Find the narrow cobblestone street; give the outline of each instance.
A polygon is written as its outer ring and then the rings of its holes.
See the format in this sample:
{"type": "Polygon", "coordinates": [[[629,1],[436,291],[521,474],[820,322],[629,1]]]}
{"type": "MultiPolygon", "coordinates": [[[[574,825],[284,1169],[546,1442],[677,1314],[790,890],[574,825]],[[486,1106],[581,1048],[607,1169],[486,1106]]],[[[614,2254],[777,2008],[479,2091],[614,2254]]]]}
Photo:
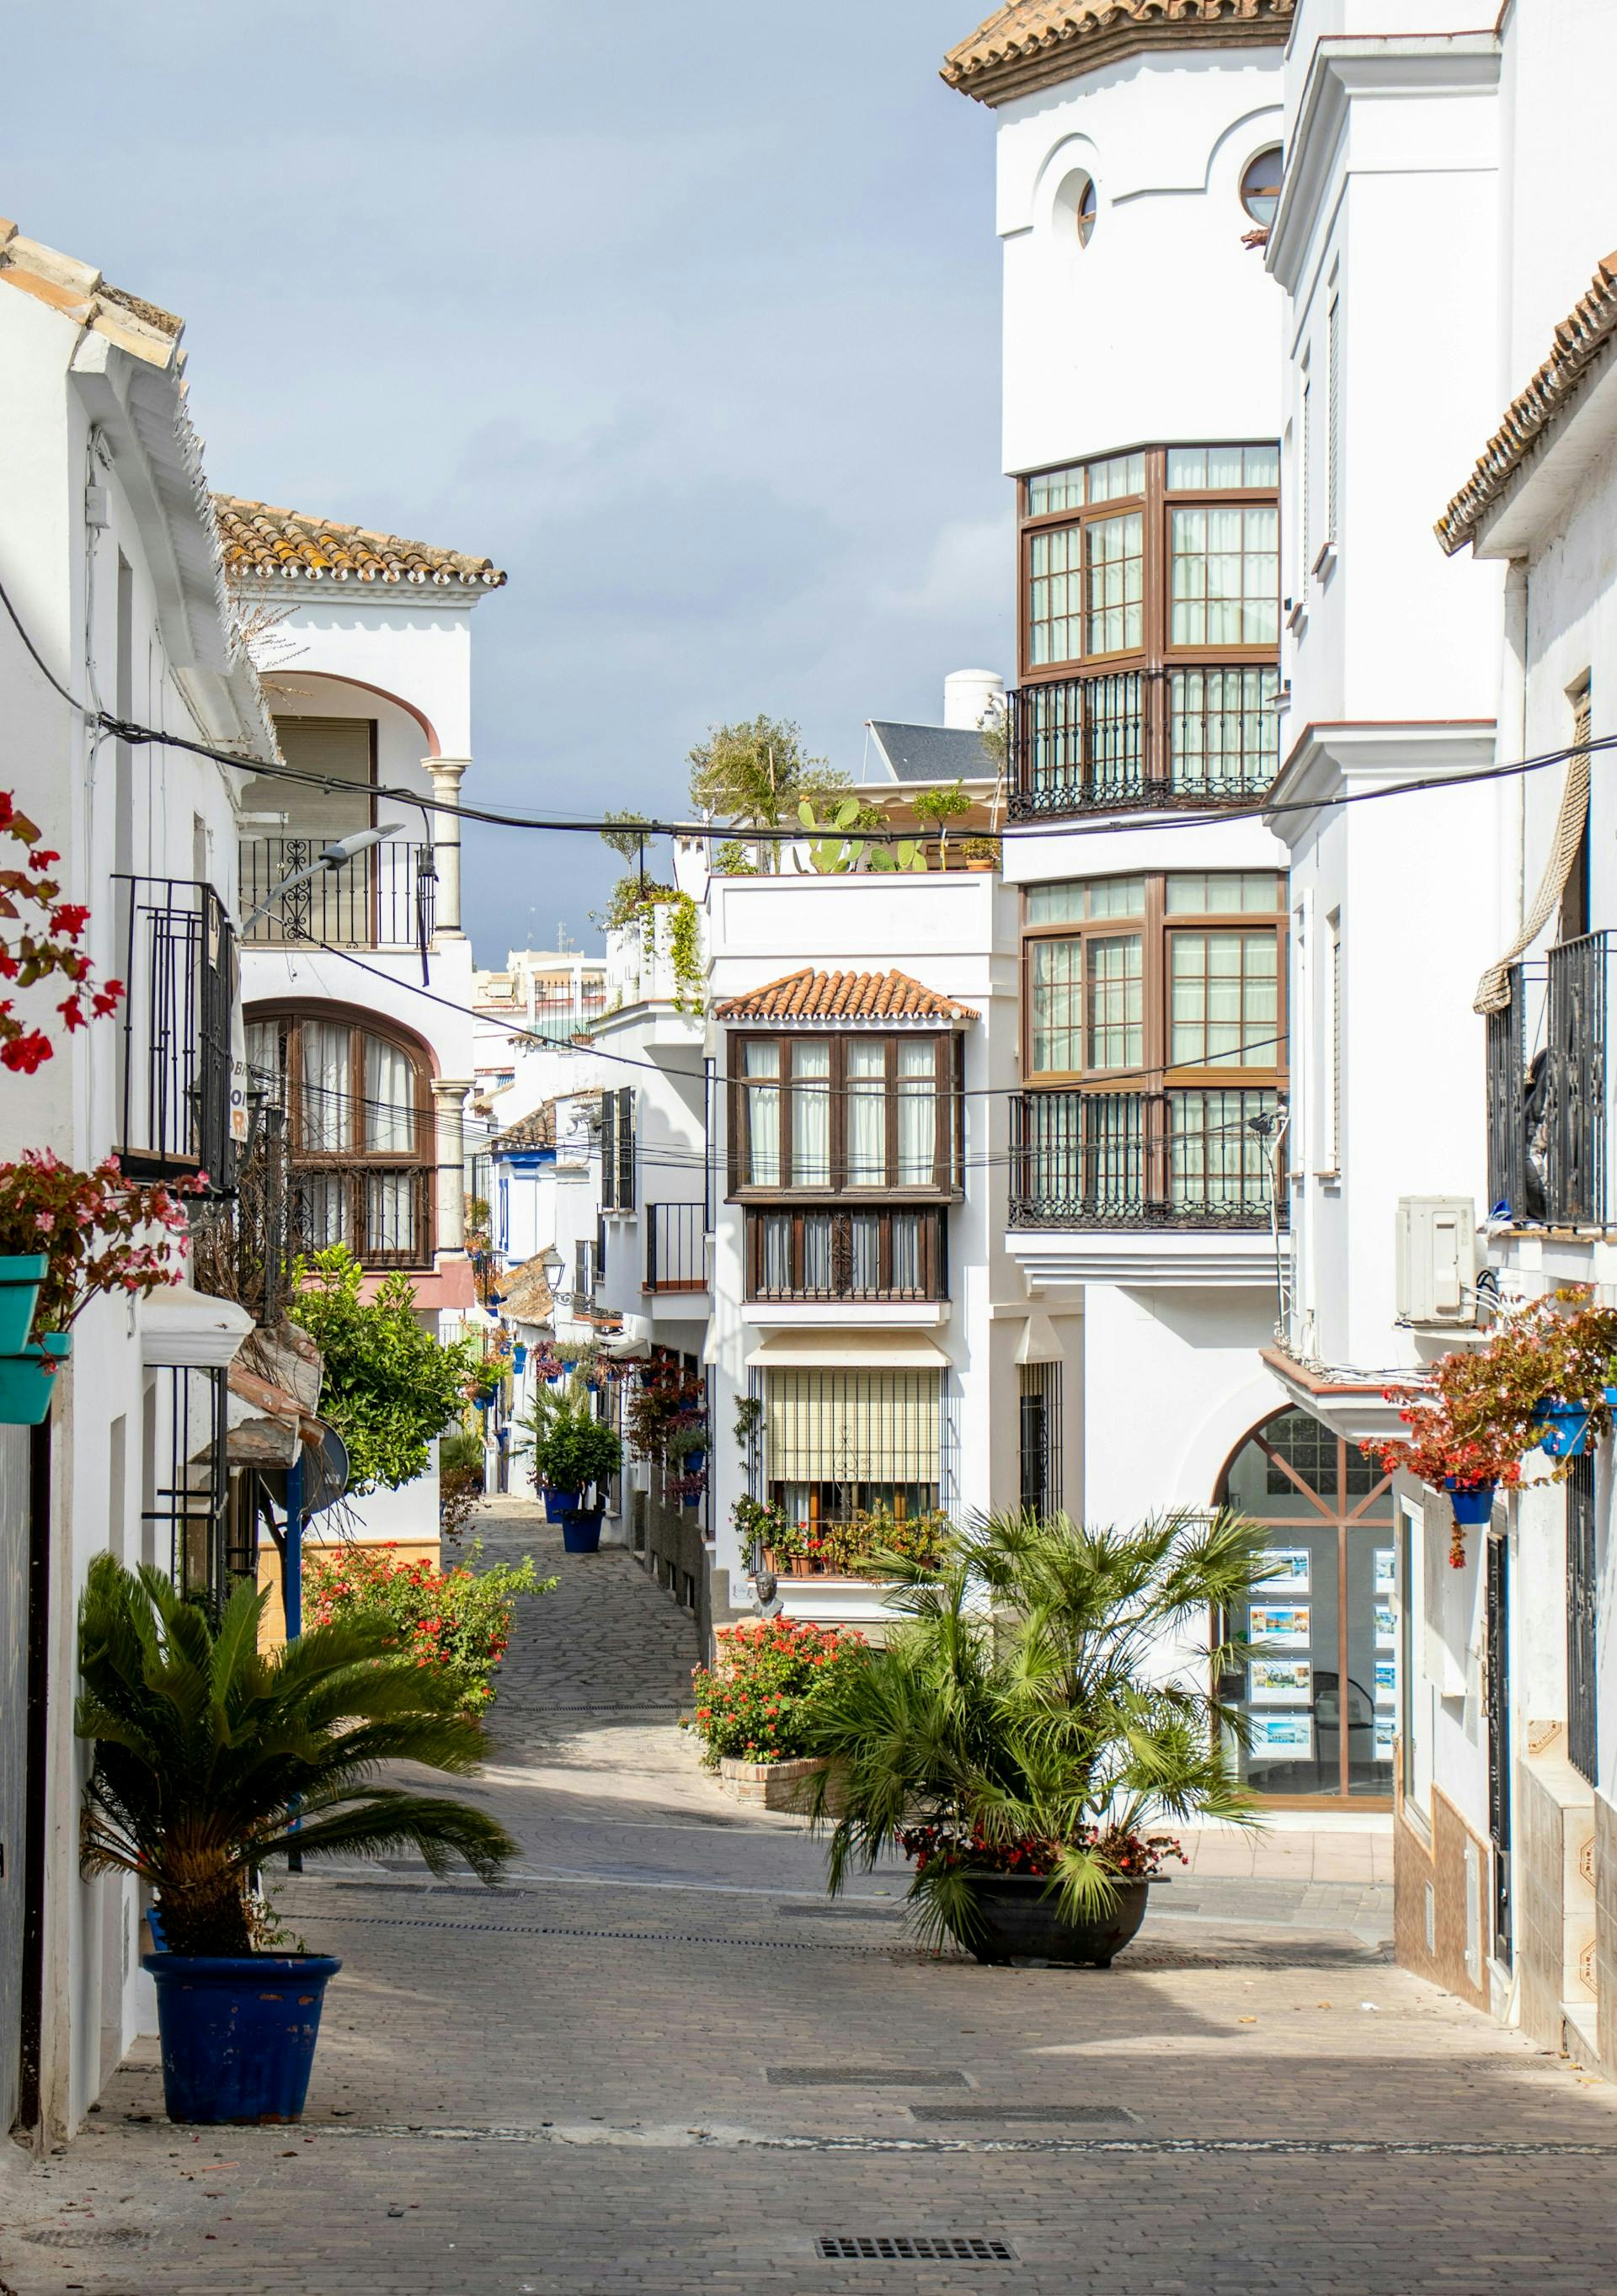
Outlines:
{"type": "Polygon", "coordinates": [[[993,1971],[909,1948],[896,1908],[900,1871],[860,1878],[851,1903],[825,1904],[821,1852],[791,1819],[736,1808],[703,1775],[675,1718],[695,1651],[692,1625],[622,1553],[571,1559],[533,1513],[513,1501],[485,1514],[488,1557],[533,1553],[562,1585],[520,1612],[478,1792],[519,1836],[524,1857],[497,1896],[405,1865],[289,1881],[280,1904],[310,1947],[341,1954],[303,2128],[190,2131],[163,2120],[153,2044],[119,2073],[87,2132],[65,2153],[8,2183],[0,2281],[17,2296],[608,2296],[608,2292],[941,2290],[1207,2292],[1580,2291],[1617,2288],[1617,2207],[1600,2171],[1617,2164],[1617,2098],[1390,1965],[1385,1886],[1336,1851],[1278,1849],[1279,1872],[1202,1840],[1191,1874],[1157,1897],[1144,1938],[1111,1972],[993,1971]],[[981,2239],[1008,2254],[971,2263],[823,2260],[817,2239],[981,2239]]]}

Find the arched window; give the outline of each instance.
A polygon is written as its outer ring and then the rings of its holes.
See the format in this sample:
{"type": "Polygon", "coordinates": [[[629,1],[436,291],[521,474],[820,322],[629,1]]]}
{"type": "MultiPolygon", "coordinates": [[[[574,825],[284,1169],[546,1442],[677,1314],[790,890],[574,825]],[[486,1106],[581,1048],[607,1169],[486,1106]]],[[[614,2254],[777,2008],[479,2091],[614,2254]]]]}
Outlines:
{"type": "Polygon", "coordinates": [[[1219,1497],[1235,1510],[1270,1529],[1269,1573],[1253,1591],[1244,1616],[1227,1624],[1264,1651],[1222,1686],[1222,1695],[1246,1712],[1252,1742],[1238,1753],[1238,1767],[1254,1790],[1277,1798],[1390,1800],[1394,1737],[1398,1714],[1393,1510],[1391,1480],[1313,1415],[1293,1407],[1262,1423],[1244,1442],[1227,1468],[1219,1497]]]}
{"type": "Polygon", "coordinates": [[[1097,203],[1096,189],[1093,179],[1085,174],[1080,179],[1077,193],[1075,214],[1075,226],[1080,247],[1087,247],[1093,234],[1096,217],[1097,203]]]}
{"type": "Polygon", "coordinates": [[[247,1021],[247,1054],[253,1079],[283,1111],[290,1170],[289,1210],[294,1249],[305,1252],[341,1242],[367,1267],[426,1267],[431,1266],[434,1143],[430,1066],[420,1046],[340,1006],[253,1013],[247,1021]]]}
{"type": "Polygon", "coordinates": [[[1241,179],[1240,194],[1244,209],[1255,224],[1266,229],[1273,223],[1281,191],[1283,170],[1283,151],[1278,144],[1259,152],[1248,164],[1241,179]]]}

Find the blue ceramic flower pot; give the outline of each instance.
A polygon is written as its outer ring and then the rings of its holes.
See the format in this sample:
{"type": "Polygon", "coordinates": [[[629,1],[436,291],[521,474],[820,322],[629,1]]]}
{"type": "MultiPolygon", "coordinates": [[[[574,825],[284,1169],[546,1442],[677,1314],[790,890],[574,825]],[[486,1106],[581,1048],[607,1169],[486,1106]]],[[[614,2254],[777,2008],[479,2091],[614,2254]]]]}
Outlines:
{"type": "MultiPolygon", "coordinates": [[[[54,1367],[62,1351],[41,1344],[26,1348],[15,1355],[0,1357],[0,1424],[40,1426],[48,1416],[54,1389],[54,1367]]],[[[50,1335],[60,1340],[67,1335],[50,1335]]]]}
{"type": "Polygon", "coordinates": [[[28,1342],[40,1288],[49,1266],[45,1254],[30,1255],[0,1255],[0,1356],[19,1356],[28,1342]]]}
{"type": "Polygon", "coordinates": [[[569,1515],[577,1510],[580,1495],[578,1491],[563,1492],[545,1487],[543,1495],[546,1521],[553,1522],[565,1522],[569,1515]]]}
{"type": "Polygon", "coordinates": [[[1539,1445],[1549,1456],[1559,1459],[1580,1456],[1587,1448],[1589,1429],[1589,1406],[1586,1404],[1568,1403],[1557,1398],[1546,1398],[1534,1407],[1533,1423],[1541,1429],[1539,1445]]]}
{"type": "Polygon", "coordinates": [[[603,1508],[596,1507],[589,1509],[576,1509],[562,1516],[563,1549],[571,1554],[592,1554],[598,1551],[601,1538],[603,1508]]]}
{"type": "Polygon", "coordinates": [[[172,2120],[202,2123],[272,2123],[298,2120],[304,2109],[326,1983],[342,1964],[335,1957],[318,1956],[204,1956],[160,1952],[142,1956],[156,1984],[166,2109],[172,2120]]]}
{"type": "Polygon", "coordinates": [[[1490,1523],[1497,1485],[1492,1482],[1469,1487],[1462,1487],[1452,1478],[1448,1478],[1445,1486],[1449,1495],[1455,1522],[1465,1527],[1483,1527],[1490,1523]]]}

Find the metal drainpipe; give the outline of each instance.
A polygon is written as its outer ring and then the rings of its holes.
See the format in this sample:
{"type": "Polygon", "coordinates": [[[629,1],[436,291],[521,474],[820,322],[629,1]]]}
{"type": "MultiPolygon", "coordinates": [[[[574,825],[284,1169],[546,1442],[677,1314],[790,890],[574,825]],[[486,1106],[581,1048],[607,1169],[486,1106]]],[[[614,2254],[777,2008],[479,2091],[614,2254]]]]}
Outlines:
{"type": "Polygon", "coordinates": [[[47,1783],[51,1766],[48,1728],[53,1422],[32,1429],[30,1440],[26,1693],[26,1786],[23,1851],[23,1890],[19,2121],[42,2142],[41,2092],[43,2051],[47,1783]]]}
{"type": "MultiPolygon", "coordinates": [[[[283,1563],[283,1630],[288,1642],[300,1636],[302,1619],[301,1571],[303,1523],[303,1449],[300,1436],[294,1460],[288,1469],[286,1481],[286,1515],[283,1563]]],[[[288,1854],[288,1872],[300,1874],[303,1869],[300,1851],[294,1849],[288,1854]]],[[[293,1828],[298,1824],[294,1804],[293,1828]]]]}
{"type": "MultiPolygon", "coordinates": [[[[1528,714],[1527,655],[1530,590],[1527,560],[1514,558],[1507,563],[1504,593],[1496,755],[1506,760],[1524,758],[1527,755],[1528,714]]],[[[1514,774],[1504,783],[1505,833],[1514,855],[1514,898],[1500,946],[1506,946],[1518,934],[1526,914],[1526,776],[1514,774]]]]}

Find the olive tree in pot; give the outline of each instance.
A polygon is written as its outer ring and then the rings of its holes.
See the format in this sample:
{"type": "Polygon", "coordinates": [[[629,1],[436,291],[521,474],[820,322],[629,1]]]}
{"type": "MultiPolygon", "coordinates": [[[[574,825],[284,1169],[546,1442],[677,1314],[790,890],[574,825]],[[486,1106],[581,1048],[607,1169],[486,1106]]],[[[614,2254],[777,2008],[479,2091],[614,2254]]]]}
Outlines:
{"type": "Polygon", "coordinates": [[[450,1799],[373,1782],[382,1764],[408,1760],[456,1775],[477,1767],[484,1742],[455,1679],[419,1664],[382,1620],[320,1625],[272,1654],[259,1652],[258,1633],[267,1595],[242,1581],[213,1623],[204,1603],[180,1596],[166,1576],[146,1566],[135,1574],[104,1554],[93,1562],[79,1611],[78,1734],[94,1745],[83,1814],[81,1862],[84,1874],[133,1873],[154,1891],[161,1949],[144,1958],[156,1982],[167,2111],[176,2121],[292,2121],[303,2110],[325,1985],[341,1964],[333,1957],[265,1948],[265,1911],[251,1885],[264,1866],[296,1849],[305,1860],[417,1850],[435,1875],[458,1858],[491,1884],[517,1849],[507,1832],[486,1814],[450,1799]]]}
{"type": "Polygon", "coordinates": [[[879,1558],[899,1621],[867,1665],[837,1677],[807,1718],[808,1751],[828,1759],[841,1799],[834,1817],[822,1786],[814,1818],[830,1832],[828,1888],[835,1895],[852,1869],[868,1870],[896,1844],[914,1861],[908,1903],[919,1931],[934,1944],[951,1937],[989,1963],[1033,1957],[1107,1965],[1142,1923],[1151,1876],[1178,1845],[1154,1827],[1202,1816],[1254,1824],[1254,1800],[1233,1773],[1227,1747],[1244,1727],[1238,1714],[1189,1682],[1216,1680],[1242,1665],[1247,1646],[1207,1623],[1241,1611],[1267,1532],[1224,1513],[1212,1519],[1172,1514],[1129,1531],[1082,1529],[1063,1516],[1002,1515],[954,1535],[935,1568],[895,1554],[879,1558]]]}

